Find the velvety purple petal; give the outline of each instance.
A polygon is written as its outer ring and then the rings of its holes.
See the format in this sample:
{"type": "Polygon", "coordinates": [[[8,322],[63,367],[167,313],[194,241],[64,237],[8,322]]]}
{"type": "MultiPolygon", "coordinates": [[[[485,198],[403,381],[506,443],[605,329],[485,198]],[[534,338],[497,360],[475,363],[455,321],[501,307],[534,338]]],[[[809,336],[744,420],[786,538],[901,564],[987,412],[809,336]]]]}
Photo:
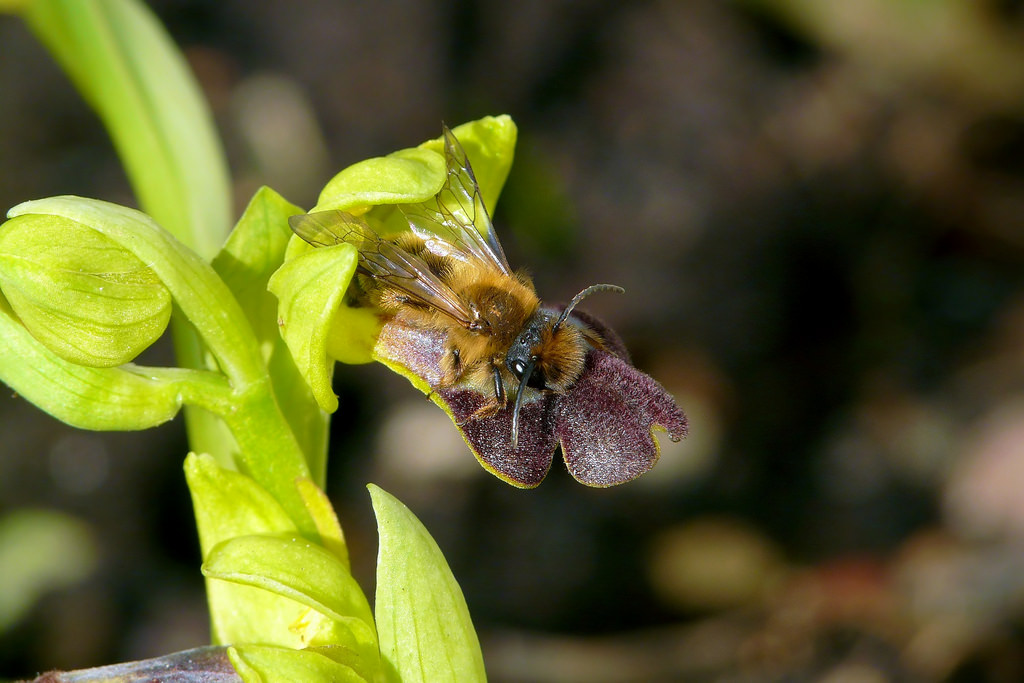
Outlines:
{"type": "Polygon", "coordinates": [[[523,405],[520,415],[518,448],[511,448],[511,426],[512,410],[509,406],[488,417],[473,417],[486,400],[477,391],[457,388],[439,389],[441,374],[440,362],[444,351],[445,338],[442,332],[413,327],[391,319],[384,326],[375,347],[376,358],[398,366],[427,383],[434,392],[434,398],[442,403],[483,467],[508,483],[525,488],[535,487],[543,480],[550,468],[557,445],[553,432],[554,416],[553,396],[541,396],[523,405]]]}
{"type": "Polygon", "coordinates": [[[660,425],[675,441],[686,435],[687,425],[685,416],[665,389],[653,379],[614,355],[600,351],[590,351],[583,374],[571,390],[557,401],[555,434],[561,444],[565,463],[571,474],[580,482],[591,486],[606,487],[632,480],[650,469],[658,461],[659,449],[651,430],[660,425]]]}
{"type": "Polygon", "coordinates": [[[485,399],[475,391],[454,389],[437,391],[438,395],[445,403],[462,434],[478,459],[485,468],[507,482],[523,488],[531,488],[539,485],[549,470],[557,445],[553,432],[554,412],[554,396],[545,396],[524,404],[520,411],[518,446],[513,449],[511,443],[512,406],[508,406],[487,417],[472,417],[485,399]]]}

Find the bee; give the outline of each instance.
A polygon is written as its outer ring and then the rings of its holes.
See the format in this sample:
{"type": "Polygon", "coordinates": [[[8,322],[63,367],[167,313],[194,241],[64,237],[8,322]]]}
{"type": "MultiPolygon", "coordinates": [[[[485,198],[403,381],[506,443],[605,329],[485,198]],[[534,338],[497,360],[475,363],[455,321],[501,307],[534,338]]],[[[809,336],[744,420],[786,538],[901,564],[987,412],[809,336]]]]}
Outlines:
{"type": "MultiPolygon", "coordinates": [[[[640,476],[657,462],[660,452],[652,431],[662,427],[675,442],[687,434],[687,418],[662,386],[630,364],[628,351],[614,331],[575,307],[596,292],[624,292],[613,284],[595,284],[581,290],[564,308],[543,305],[529,276],[511,269],[495,233],[467,155],[452,131],[442,128],[447,175],[432,201],[397,206],[400,231],[386,233],[375,230],[361,217],[337,209],[289,217],[293,232],[315,248],[351,243],[359,253],[355,276],[349,294],[359,304],[377,308],[384,322],[374,350],[375,358],[430,387],[430,396],[449,413],[483,467],[511,484],[526,488],[538,485],[547,473],[558,445],[572,477],[589,486],[612,486],[640,476]]],[[[394,213],[383,221],[391,227],[394,213]]]]}
{"type": "Polygon", "coordinates": [[[598,331],[569,318],[571,311],[586,297],[599,291],[624,292],[620,286],[596,283],[580,291],[560,313],[543,306],[528,275],[511,269],[495,233],[467,155],[451,130],[444,126],[444,145],[448,176],[433,203],[400,206],[410,230],[391,236],[381,236],[360,217],[337,209],[290,217],[290,226],[297,235],[315,247],[349,242],[358,247],[358,298],[409,327],[440,331],[446,337],[439,388],[468,387],[487,398],[472,416],[473,420],[489,417],[512,404],[511,446],[516,448],[519,438],[519,417],[527,388],[550,394],[566,394],[581,377],[589,349],[605,349],[607,342],[598,331]]]}

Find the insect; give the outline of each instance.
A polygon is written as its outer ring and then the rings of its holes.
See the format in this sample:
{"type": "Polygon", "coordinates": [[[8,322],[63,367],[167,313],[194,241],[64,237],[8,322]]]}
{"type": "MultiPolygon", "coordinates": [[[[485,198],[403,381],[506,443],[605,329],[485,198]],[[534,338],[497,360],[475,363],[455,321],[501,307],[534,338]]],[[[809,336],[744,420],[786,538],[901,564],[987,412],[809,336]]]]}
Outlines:
{"type": "MultiPolygon", "coordinates": [[[[359,248],[355,296],[361,303],[374,306],[403,329],[421,332],[443,341],[432,388],[440,391],[460,389],[481,398],[463,418],[478,425],[511,411],[507,445],[515,452],[521,439],[521,412],[529,399],[569,396],[587,371],[589,355],[596,351],[625,356],[621,343],[610,330],[572,312],[584,298],[598,292],[624,292],[620,287],[600,283],[583,289],[561,310],[543,305],[528,275],[511,269],[495,233],[467,155],[452,131],[444,127],[444,148],[447,167],[447,179],[432,202],[398,207],[409,230],[382,236],[360,217],[337,209],[290,217],[291,230],[308,243],[319,248],[347,242],[359,248]]],[[[685,419],[668,397],[674,411],[672,437],[679,438],[685,431],[685,419]]],[[[495,472],[505,466],[492,463],[495,472]]]]}

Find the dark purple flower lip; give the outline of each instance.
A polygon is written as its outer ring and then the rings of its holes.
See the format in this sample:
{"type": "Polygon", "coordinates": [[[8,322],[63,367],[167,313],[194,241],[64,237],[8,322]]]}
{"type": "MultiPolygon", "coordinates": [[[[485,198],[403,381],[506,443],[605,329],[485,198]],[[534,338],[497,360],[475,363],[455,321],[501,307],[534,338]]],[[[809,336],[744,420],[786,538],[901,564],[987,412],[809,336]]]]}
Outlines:
{"type": "Polygon", "coordinates": [[[630,481],[655,466],[661,452],[652,430],[663,428],[674,442],[686,436],[688,421],[671,396],[660,384],[628,363],[625,348],[611,330],[584,313],[579,319],[609,339],[608,350],[590,350],[582,375],[565,395],[535,392],[523,406],[519,419],[519,440],[514,449],[511,438],[513,406],[509,405],[486,417],[474,416],[486,399],[476,390],[460,387],[440,388],[440,366],[445,340],[442,332],[408,326],[393,318],[384,325],[373,356],[409,379],[449,414],[483,467],[505,481],[517,487],[532,488],[539,485],[549,471],[556,448],[560,445],[566,465],[573,477],[588,486],[607,487],[630,481]]]}
{"type": "Polygon", "coordinates": [[[583,373],[568,394],[559,400],[554,433],[562,448],[563,458],[572,476],[584,484],[601,487],[613,486],[637,478],[655,465],[660,455],[660,449],[652,434],[655,428],[665,429],[673,441],[679,441],[687,434],[687,420],[669,393],[652,378],[611,353],[594,350],[589,353],[583,373]]]}

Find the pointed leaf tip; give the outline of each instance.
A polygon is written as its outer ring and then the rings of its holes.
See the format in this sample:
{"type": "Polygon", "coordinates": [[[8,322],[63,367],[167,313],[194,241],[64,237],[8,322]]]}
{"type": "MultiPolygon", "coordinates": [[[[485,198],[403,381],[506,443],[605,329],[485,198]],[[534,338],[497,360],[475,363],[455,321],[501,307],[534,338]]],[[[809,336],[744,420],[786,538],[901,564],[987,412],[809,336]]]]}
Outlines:
{"type": "Polygon", "coordinates": [[[443,680],[484,681],[486,677],[478,639],[463,595],[440,550],[426,529],[405,505],[378,487],[370,484],[369,489],[377,518],[380,541],[377,571],[376,616],[382,658],[397,674],[400,680],[439,681],[443,680]]]}

